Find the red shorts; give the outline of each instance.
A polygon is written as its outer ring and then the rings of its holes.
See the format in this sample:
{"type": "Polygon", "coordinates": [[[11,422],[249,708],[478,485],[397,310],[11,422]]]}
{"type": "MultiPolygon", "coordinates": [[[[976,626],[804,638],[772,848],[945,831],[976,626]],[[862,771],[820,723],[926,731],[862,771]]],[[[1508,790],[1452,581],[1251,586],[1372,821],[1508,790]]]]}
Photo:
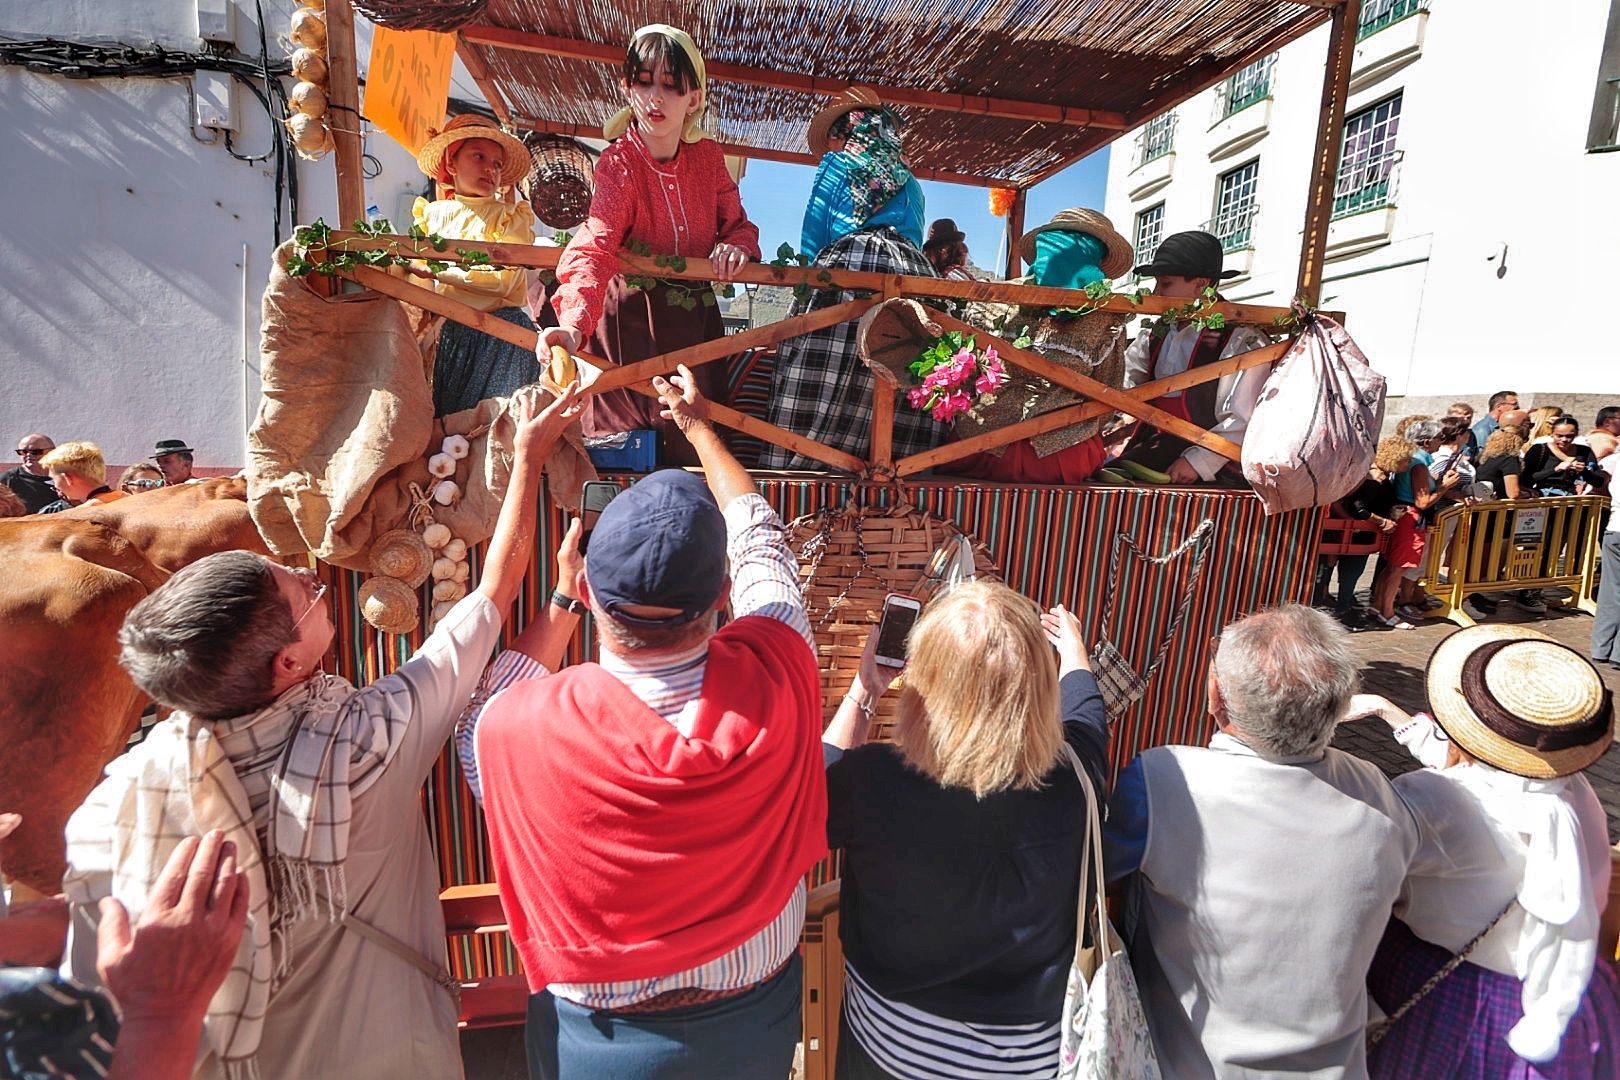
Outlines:
{"type": "Polygon", "coordinates": [[[1397,511],[1395,528],[1388,536],[1384,556],[1392,564],[1403,569],[1410,569],[1422,565],[1426,542],[1426,531],[1423,526],[1421,513],[1409,507],[1397,511]]]}

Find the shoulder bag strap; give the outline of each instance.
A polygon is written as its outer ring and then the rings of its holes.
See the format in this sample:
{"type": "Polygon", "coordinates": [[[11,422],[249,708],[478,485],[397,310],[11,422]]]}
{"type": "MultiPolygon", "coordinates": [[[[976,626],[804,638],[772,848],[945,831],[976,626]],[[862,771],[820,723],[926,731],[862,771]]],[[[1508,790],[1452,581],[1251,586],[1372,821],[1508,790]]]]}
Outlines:
{"type": "Polygon", "coordinates": [[[366,940],[387,950],[414,967],[451,995],[452,999],[459,1003],[460,997],[460,983],[442,967],[428,960],[422,953],[369,923],[346,912],[341,918],[341,925],[366,940]]]}
{"type": "Polygon", "coordinates": [[[1509,902],[1496,917],[1420,987],[1415,993],[1384,1021],[1376,1027],[1370,1027],[1367,1034],[1367,1045],[1369,1050],[1376,1045],[1403,1016],[1438,986],[1461,965],[1480,943],[1513,908],[1517,902],[1516,898],[1509,902]]]}
{"type": "Polygon", "coordinates": [[[1087,819],[1087,834],[1082,863],[1077,911],[1076,957],[1079,958],[1084,949],[1085,932],[1088,914],[1095,914],[1093,948],[1100,949],[1105,946],[1104,929],[1106,922],[1104,864],[1098,798],[1089,774],[1072,746],[1065,740],[1064,750],[1082,788],[1085,799],[1087,819]],[[1088,911],[1085,896],[1088,879],[1094,882],[1095,910],[1088,911]]]}

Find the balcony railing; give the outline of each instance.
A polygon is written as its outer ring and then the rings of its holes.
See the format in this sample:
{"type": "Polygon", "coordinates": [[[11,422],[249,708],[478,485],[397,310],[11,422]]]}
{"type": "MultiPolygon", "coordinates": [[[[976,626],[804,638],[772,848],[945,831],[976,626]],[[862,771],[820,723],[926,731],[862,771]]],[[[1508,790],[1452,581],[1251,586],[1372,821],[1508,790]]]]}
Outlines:
{"type": "Polygon", "coordinates": [[[1357,42],[1412,15],[1428,10],[1430,0],[1370,0],[1361,9],[1357,32],[1357,42]]]}
{"type": "Polygon", "coordinates": [[[1396,200],[1404,151],[1397,151],[1350,173],[1341,173],[1336,186],[1331,217],[1335,219],[1392,205],[1396,200]]]}
{"type": "Polygon", "coordinates": [[[1167,154],[1173,149],[1177,120],[1177,113],[1171,112],[1156,118],[1143,127],[1136,137],[1136,168],[1167,154]]]}
{"type": "Polygon", "coordinates": [[[1221,240],[1223,252],[1230,253],[1253,247],[1253,226],[1258,210],[1258,202],[1253,202],[1221,212],[1200,226],[1202,230],[1213,234],[1221,240]]]}
{"type": "Polygon", "coordinates": [[[1217,87],[1215,97],[1215,122],[1222,120],[1252,105],[1259,103],[1272,95],[1276,55],[1272,54],[1239,70],[1217,87]]]}

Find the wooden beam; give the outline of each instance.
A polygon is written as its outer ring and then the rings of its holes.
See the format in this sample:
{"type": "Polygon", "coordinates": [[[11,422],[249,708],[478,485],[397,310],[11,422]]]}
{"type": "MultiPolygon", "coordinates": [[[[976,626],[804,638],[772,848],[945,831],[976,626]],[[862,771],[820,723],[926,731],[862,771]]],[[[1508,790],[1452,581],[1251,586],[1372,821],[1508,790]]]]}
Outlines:
{"type": "Polygon", "coordinates": [[[1239,445],[1120,390],[1057,364],[1034,352],[1016,347],[1011,343],[941,312],[930,312],[930,318],[945,328],[973,334],[980,345],[993,344],[1002,358],[1054,383],[1126,412],[1151,425],[1234,461],[1240,460],[1239,445]]]}
{"type": "Polygon", "coordinates": [[[366,200],[364,187],[357,65],[355,53],[354,18],[350,0],[329,0],[325,10],[327,59],[329,75],[327,94],[329,108],[326,118],[335,144],[336,182],[339,221],[345,228],[365,218],[366,200]]]}
{"type": "Polygon", "coordinates": [[[1296,297],[1310,308],[1320,303],[1326,257],[1327,240],[1332,214],[1361,0],[1344,0],[1343,4],[1332,12],[1332,23],[1304,222],[1296,297]]]}
{"type": "MultiPolygon", "coordinates": [[[[819,158],[806,152],[788,151],[715,139],[723,150],[735,156],[815,167],[819,164],[819,158]]],[[[600,140],[602,136],[600,125],[578,124],[550,120],[514,113],[514,127],[544,133],[600,140]]],[[[962,185],[986,187],[1011,186],[1011,181],[1004,178],[925,168],[913,168],[912,172],[917,178],[962,185]]]]}
{"type": "MultiPolygon", "coordinates": [[[[1003,428],[909,456],[896,463],[896,475],[909,476],[936,466],[1095,418],[1117,410],[1111,404],[1087,401],[1073,404],[1003,428]]],[[[1227,374],[1278,361],[1292,346],[1293,341],[1285,341],[1229,357],[1215,363],[1187,370],[1174,376],[1140,385],[1126,392],[1147,402],[1168,393],[1217,379],[1227,374]]]]}
{"type": "Polygon", "coordinates": [[[508,127],[513,127],[513,115],[508,103],[491,77],[482,55],[463,40],[458,39],[456,50],[457,56],[463,61],[474,81],[501,122],[508,127]]]}
{"type": "MultiPolygon", "coordinates": [[[[873,89],[887,103],[950,112],[1065,126],[1122,130],[1127,126],[1121,112],[994,97],[930,91],[892,85],[860,83],[873,89]]],[[[508,29],[485,24],[476,24],[460,29],[461,40],[485,46],[619,66],[624,62],[625,46],[508,29]]],[[[850,80],[821,77],[710,60],[706,63],[707,75],[714,80],[833,96],[856,84],[850,80]]]]}
{"type": "Polygon", "coordinates": [[[1003,276],[1009,280],[1019,277],[1022,272],[1019,243],[1025,231],[1025,218],[1027,206],[1027,189],[1017,189],[1007,217],[1005,229],[1007,249],[1003,276]]]}

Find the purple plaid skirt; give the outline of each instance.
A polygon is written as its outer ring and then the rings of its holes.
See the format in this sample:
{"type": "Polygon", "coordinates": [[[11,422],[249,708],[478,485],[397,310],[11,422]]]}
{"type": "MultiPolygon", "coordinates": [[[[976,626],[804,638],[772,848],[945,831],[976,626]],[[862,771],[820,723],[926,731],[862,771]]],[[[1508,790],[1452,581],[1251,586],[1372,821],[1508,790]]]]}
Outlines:
{"type": "MultiPolygon", "coordinates": [[[[1583,1002],[1566,1029],[1559,1054],[1553,1061],[1535,1065],[1516,1056],[1507,1043],[1507,1033],[1522,1016],[1520,980],[1465,962],[1395,1024],[1370,1055],[1369,1070],[1371,1077],[1431,1080],[1610,1080],[1620,1075],[1620,977],[1611,963],[1599,956],[1583,1002]]],[[[1370,993],[1386,1013],[1394,1012],[1452,957],[1450,951],[1419,939],[1399,920],[1390,920],[1367,977],[1370,993]]]]}

